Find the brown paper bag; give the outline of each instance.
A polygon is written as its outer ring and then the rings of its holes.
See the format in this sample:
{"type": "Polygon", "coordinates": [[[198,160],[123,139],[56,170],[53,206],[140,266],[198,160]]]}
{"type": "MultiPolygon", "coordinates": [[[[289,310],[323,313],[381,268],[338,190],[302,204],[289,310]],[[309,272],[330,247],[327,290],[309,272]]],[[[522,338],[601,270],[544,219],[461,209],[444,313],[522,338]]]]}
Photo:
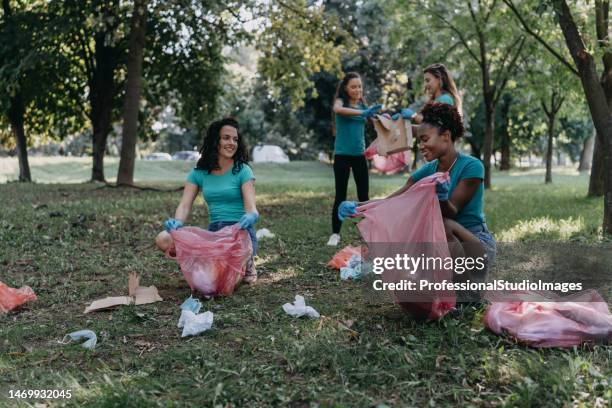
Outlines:
{"type": "Polygon", "coordinates": [[[384,156],[391,154],[405,151],[411,149],[413,142],[412,137],[412,126],[410,121],[406,120],[401,117],[395,121],[383,115],[377,115],[373,120],[375,129],[377,133],[377,154],[384,156]]]}

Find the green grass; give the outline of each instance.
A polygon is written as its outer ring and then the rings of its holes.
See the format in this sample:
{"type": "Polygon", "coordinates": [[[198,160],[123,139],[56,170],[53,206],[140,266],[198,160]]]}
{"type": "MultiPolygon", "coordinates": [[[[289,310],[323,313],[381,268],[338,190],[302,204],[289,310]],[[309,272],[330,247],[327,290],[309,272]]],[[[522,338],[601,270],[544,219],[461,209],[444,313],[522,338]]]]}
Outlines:
{"type": "MultiPolygon", "coordinates": [[[[0,280],[12,286],[31,285],[39,300],[0,318],[0,405],[14,406],[18,403],[7,399],[9,389],[71,389],[73,399],[46,401],[51,406],[128,407],[153,406],[293,406],[369,407],[384,404],[391,406],[610,406],[612,398],[611,346],[592,346],[566,350],[533,350],[488,332],[481,323],[483,309],[471,309],[434,323],[417,323],[392,305],[365,302],[360,284],[341,281],[338,273],[324,266],[335,250],[324,245],[328,235],[333,191],[332,169],[316,162],[256,166],[258,207],[262,215],[258,228],[267,227],[278,237],[261,241],[257,264],[261,279],[253,287],[240,287],[232,297],[206,301],[203,309],[215,312],[214,329],[195,338],[181,339],[177,326],[180,304],[190,292],[175,264],[154,250],[152,241],[163,220],[174,212],[180,193],[101,188],[91,184],[0,184],[3,210],[0,214],[0,280]],[[127,274],[132,271],[140,272],[143,285],[157,285],[164,302],[84,315],[83,310],[92,299],[127,293],[127,274]],[[285,315],[280,306],[299,293],[324,316],[318,320],[296,320],[285,315]],[[99,343],[94,351],[57,343],[66,333],[85,328],[96,331],[99,343]]],[[[601,241],[602,200],[585,198],[587,177],[562,168],[554,173],[554,185],[544,186],[542,170],[494,175],[494,189],[486,193],[486,212],[491,230],[506,241],[601,241]]],[[[33,158],[33,175],[40,183],[85,181],[89,174],[89,161],[71,160],[55,163],[33,158]]],[[[143,183],[178,187],[190,165],[168,162],[138,162],[136,179],[143,183]]],[[[372,195],[384,195],[400,185],[404,176],[371,178],[372,195]]],[[[207,213],[199,198],[191,219],[194,224],[206,225],[207,213]]],[[[359,243],[356,227],[344,225],[343,243],[359,243]]],[[[15,178],[6,159],[0,162],[0,177],[15,178]]],[[[112,175],[117,163],[108,159],[107,176],[112,175]]],[[[352,185],[348,195],[356,196],[352,185]]]]}

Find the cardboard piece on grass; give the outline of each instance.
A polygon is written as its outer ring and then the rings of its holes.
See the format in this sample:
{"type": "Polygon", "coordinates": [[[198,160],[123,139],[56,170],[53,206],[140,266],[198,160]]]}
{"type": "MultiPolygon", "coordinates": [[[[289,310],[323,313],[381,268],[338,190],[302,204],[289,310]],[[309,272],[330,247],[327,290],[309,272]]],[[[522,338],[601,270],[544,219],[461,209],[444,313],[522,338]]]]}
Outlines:
{"type": "Polygon", "coordinates": [[[128,290],[129,296],[108,297],[93,301],[84,311],[85,314],[91,312],[105,309],[121,305],[128,305],[133,303],[136,305],[148,304],[164,300],[159,296],[157,288],[155,286],[141,287],[139,283],[139,277],[137,273],[133,272],[129,275],[128,290]]]}
{"type": "Polygon", "coordinates": [[[133,272],[129,276],[128,290],[129,296],[133,297],[135,301],[135,305],[139,305],[152,303],[164,300],[159,296],[157,288],[154,286],[144,287],[139,285],[139,277],[137,273],[133,272]]]}
{"type": "Polygon", "coordinates": [[[377,134],[376,143],[377,153],[382,156],[387,156],[390,154],[401,152],[411,149],[412,145],[412,126],[410,121],[405,120],[401,117],[395,121],[383,115],[376,115],[374,122],[374,126],[377,134]]]}

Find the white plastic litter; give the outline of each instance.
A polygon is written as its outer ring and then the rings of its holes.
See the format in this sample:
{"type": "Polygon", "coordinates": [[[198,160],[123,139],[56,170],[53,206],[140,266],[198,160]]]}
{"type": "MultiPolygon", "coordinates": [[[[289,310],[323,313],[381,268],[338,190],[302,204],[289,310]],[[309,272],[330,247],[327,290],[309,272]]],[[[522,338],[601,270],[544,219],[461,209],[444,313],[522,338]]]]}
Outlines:
{"type": "Polygon", "coordinates": [[[211,328],[213,323],[213,313],[209,311],[200,314],[196,314],[189,310],[183,310],[180,317],[178,327],[183,327],[182,336],[180,337],[192,336],[197,335],[211,328]]]}
{"type": "Polygon", "coordinates": [[[178,326],[179,328],[183,328],[182,337],[185,337],[191,335],[196,335],[211,328],[213,321],[213,313],[209,311],[201,314],[198,313],[202,306],[200,301],[191,296],[185,300],[181,306],[182,311],[179,319],[178,326]]]}
{"type": "Polygon", "coordinates": [[[295,295],[295,303],[285,303],[282,307],[285,312],[290,315],[294,317],[300,317],[305,315],[314,318],[319,318],[320,316],[316,310],[310,306],[306,306],[305,303],[304,297],[300,295],[295,295]]]}
{"type": "Polygon", "coordinates": [[[271,238],[275,237],[275,234],[271,233],[269,229],[265,228],[263,228],[256,231],[256,237],[258,240],[264,238],[271,238]]]}
{"type": "Polygon", "coordinates": [[[93,331],[89,330],[79,330],[65,335],[63,339],[60,343],[63,344],[67,344],[72,341],[76,341],[84,339],[88,340],[81,344],[84,348],[91,350],[94,349],[97,343],[97,336],[93,331]]]}
{"type": "Polygon", "coordinates": [[[345,280],[349,279],[356,280],[360,279],[364,276],[372,272],[372,263],[368,261],[363,261],[360,255],[354,254],[349,260],[346,267],[342,267],[340,270],[341,279],[345,280]]]}

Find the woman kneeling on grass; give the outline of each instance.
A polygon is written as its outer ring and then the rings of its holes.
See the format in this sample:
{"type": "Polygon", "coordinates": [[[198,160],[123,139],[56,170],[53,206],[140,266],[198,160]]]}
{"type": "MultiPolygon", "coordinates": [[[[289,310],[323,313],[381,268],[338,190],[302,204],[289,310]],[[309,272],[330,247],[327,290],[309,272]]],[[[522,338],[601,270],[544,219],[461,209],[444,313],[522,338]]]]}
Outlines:
{"type": "MultiPolygon", "coordinates": [[[[217,231],[224,227],[238,223],[241,229],[247,230],[252,241],[253,257],[257,250],[257,241],[255,232],[253,227],[259,217],[256,207],[254,182],[255,178],[252,170],[248,164],[248,151],[240,134],[238,122],[230,117],[214,122],[209,126],[200,152],[201,156],[195,168],[188,174],[182,198],[173,218],[166,220],[164,224],[166,230],[157,235],[156,242],[158,248],[163,251],[173,247],[173,240],[169,232],[182,227],[190,215],[194,201],[200,190],[209,210],[209,231],[217,231]]],[[[247,265],[244,282],[253,283],[258,278],[252,257],[247,265]]]]}
{"type": "MultiPolygon", "coordinates": [[[[421,110],[422,122],[418,130],[419,149],[428,163],[414,172],[403,187],[389,196],[388,198],[400,195],[420,180],[437,172],[450,172],[450,181],[436,184],[436,191],[440,204],[447,240],[453,257],[466,256],[478,257],[486,253],[489,265],[493,262],[496,252],[496,243],[486,224],[483,210],[484,200],[484,167],[480,160],[457,151],[454,142],[465,134],[462,119],[456,107],[444,103],[430,102],[421,110]]],[[[344,218],[356,214],[357,202],[344,201],[340,206],[339,217],[344,218]]],[[[460,279],[469,278],[479,280],[484,278],[485,269],[482,276],[464,276],[460,279]]]]}

